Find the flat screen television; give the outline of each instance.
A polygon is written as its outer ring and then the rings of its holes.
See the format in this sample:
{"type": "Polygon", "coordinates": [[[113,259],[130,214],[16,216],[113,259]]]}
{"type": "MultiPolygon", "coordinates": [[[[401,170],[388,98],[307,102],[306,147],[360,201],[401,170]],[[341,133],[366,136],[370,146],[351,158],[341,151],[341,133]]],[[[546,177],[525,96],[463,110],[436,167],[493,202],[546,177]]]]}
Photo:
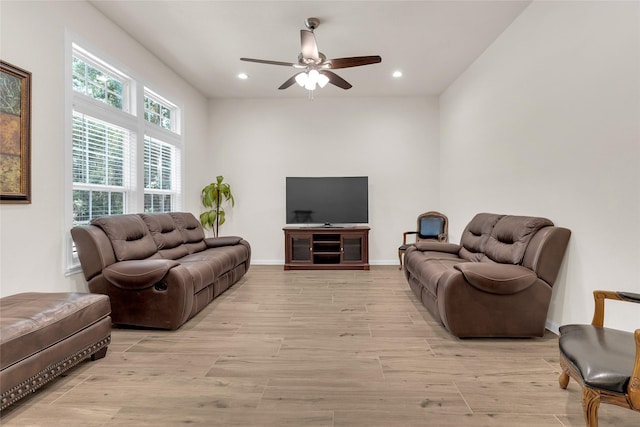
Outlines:
{"type": "Polygon", "coordinates": [[[364,176],[355,177],[286,177],[286,224],[302,224],[332,226],[339,226],[343,224],[363,224],[368,223],[368,177],[364,176]]]}

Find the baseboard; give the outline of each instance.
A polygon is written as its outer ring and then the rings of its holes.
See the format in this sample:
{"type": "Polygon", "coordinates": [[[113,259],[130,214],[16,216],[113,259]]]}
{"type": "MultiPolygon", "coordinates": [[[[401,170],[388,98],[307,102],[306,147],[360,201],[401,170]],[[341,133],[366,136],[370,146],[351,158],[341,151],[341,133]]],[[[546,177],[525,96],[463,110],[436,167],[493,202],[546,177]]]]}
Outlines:
{"type": "MultiPolygon", "coordinates": [[[[257,260],[251,259],[251,265],[277,265],[284,266],[284,260],[257,260]]],[[[370,261],[369,264],[379,266],[399,266],[398,260],[378,260],[376,261],[370,261]]]]}
{"type": "Polygon", "coordinates": [[[371,259],[369,263],[370,265],[387,266],[391,266],[396,265],[394,266],[399,266],[399,262],[396,258],[395,260],[379,260],[371,261],[371,259]]]}
{"type": "Polygon", "coordinates": [[[556,334],[557,335],[559,335],[559,326],[558,324],[547,319],[545,327],[546,327],[546,329],[556,334]]]}
{"type": "Polygon", "coordinates": [[[284,260],[257,260],[251,259],[251,265],[278,265],[283,266],[284,264],[284,260]]]}

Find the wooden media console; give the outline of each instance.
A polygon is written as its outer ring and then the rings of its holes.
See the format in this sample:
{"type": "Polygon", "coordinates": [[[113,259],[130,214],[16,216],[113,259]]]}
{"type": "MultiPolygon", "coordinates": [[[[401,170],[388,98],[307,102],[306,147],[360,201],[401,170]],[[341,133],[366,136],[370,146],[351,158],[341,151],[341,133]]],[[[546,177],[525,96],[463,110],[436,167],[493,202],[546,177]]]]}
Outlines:
{"type": "Polygon", "coordinates": [[[345,227],[284,227],[285,241],[285,259],[284,270],[352,269],[357,270],[369,270],[368,235],[370,228],[366,226],[349,226],[345,227]]]}

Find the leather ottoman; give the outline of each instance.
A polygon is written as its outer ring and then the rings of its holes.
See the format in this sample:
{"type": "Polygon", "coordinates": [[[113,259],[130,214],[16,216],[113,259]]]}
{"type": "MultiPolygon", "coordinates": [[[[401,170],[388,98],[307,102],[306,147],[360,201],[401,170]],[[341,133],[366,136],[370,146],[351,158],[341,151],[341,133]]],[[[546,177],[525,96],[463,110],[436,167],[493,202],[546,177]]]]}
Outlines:
{"type": "Polygon", "coordinates": [[[0,373],[1,411],[46,384],[51,380],[87,358],[94,360],[105,356],[111,337],[110,301],[106,295],[75,293],[23,293],[0,298],[0,373]]]}

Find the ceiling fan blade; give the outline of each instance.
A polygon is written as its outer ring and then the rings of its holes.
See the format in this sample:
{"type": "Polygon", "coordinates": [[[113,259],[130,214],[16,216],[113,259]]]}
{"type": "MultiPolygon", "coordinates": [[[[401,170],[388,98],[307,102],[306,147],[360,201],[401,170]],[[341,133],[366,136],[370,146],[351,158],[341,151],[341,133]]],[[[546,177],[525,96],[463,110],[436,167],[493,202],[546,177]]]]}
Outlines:
{"type": "Polygon", "coordinates": [[[330,69],[336,69],[354,67],[372,64],[380,63],[382,60],[380,56],[362,56],[358,57],[352,57],[332,59],[327,60],[325,63],[330,69]]]}
{"type": "Polygon", "coordinates": [[[296,81],[295,79],[297,75],[298,74],[295,74],[281,85],[278,89],[281,90],[286,89],[293,85],[296,81]]]}
{"type": "Polygon", "coordinates": [[[298,65],[300,64],[296,64],[289,62],[285,62],[266,60],[247,58],[240,58],[240,60],[250,62],[260,63],[274,65],[289,66],[293,67],[298,65]]]}
{"type": "Polygon", "coordinates": [[[332,72],[327,70],[322,70],[318,73],[326,75],[329,79],[329,83],[330,83],[341,88],[346,90],[351,88],[353,86],[345,80],[343,78],[332,72]]]}
{"type": "Polygon", "coordinates": [[[315,37],[314,33],[309,30],[301,30],[301,51],[303,59],[312,59],[316,61],[320,59],[315,37]]]}

